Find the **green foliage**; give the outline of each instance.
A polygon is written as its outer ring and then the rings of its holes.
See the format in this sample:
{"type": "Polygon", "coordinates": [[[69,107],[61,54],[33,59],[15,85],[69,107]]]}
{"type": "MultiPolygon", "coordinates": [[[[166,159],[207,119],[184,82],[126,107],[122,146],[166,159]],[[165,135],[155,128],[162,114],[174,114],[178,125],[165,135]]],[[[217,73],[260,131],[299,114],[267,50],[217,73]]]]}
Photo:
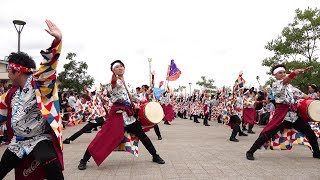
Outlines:
{"type": "Polygon", "coordinates": [[[208,93],[212,93],[216,92],[216,86],[214,86],[214,81],[213,79],[209,79],[207,80],[206,76],[201,76],[201,81],[197,81],[196,84],[200,86],[204,91],[205,89],[208,93]]]}
{"type": "MultiPolygon", "coordinates": [[[[293,85],[307,93],[307,84],[313,83],[319,85],[320,85],[320,79],[319,81],[320,73],[320,64],[317,60],[319,59],[319,54],[317,54],[319,42],[320,42],[320,10],[316,8],[314,9],[309,8],[303,11],[299,9],[296,10],[296,15],[292,23],[289,23],[282,31],[280,36],[266,44],[265,48],[273,52],[274,52],[274,56],[263,59],[262,65],[272,68],[275,64],[285,64],[290,71],[299,68],[305,68],[309,66],[313,66],[315,68],[310,71],[296,77],[292,82],[293,85]]],[[[271,72],[267,73],[271,75],[271,72]]],[[[266,82],[270,83],[271,81],[266,82]]]]}
{"type": "Polygon", "coordinates": [[[179,87],[174,89],[174,92],[181,92],[186,89],[186,86],[183,86],[179,85],[179,87]]]}
{"type": "Polygon", "coordinates": [[[81,61],[77,62],[74,58],[76,57],[76,53],[68,53],[66,59],[70,61],[64,65],[64,71],[60,72],[58,76],[58,80],[60,81],[59,88],[62,90],[67,89],[65,90],[73,91],[78,93],[83,92],[85,86],[88,87],[92,86],[94,82],[94,78],[89,75],[88,76],[86,70],[87,72],[88,67],[87,63],[81,61]]]}

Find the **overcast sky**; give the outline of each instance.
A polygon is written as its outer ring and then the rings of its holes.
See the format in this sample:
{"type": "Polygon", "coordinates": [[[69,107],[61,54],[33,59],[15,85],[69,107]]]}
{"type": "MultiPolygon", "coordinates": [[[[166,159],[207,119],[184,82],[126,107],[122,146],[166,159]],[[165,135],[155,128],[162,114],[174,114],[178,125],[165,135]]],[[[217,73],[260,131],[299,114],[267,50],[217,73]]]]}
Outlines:
{"type": "Polygon", "coordinates": [[[227,0],[221,1],[205,0],[167,0],[155,1],[151,0],[135,1],[130,0],[112,1],[102,0],[86,1],[72,0],[44,1],[0,0],[0,60],[17,49],[17,33],[12,22],[16,19],[23,20],[27,23],[21,35],[21,50],[32,56],[38,64],[40,60],[39,51],[49,46],[53,38],[44,31],[45,26],[45,19],[50,19],[62,30],[64,43],[58,71],[62,72],[67,52],[73,52],[77,54],[77,59],[88,63],[89,68],[88,73],[95,78],[96,84],[109,82],[111,77],[110,64],[114,59],[120,59],[125,63],[126,69],[125,80],[134,87],[149,83],[149,71],[148,58],[152,58],[152,69],[156,72],[155,79],[157,87],[160,80],[165,80],[167,66],[173,58],[177,66],[182,72],[181,77],[176,81],[168,83],[172,88],[183,84],[189,92],[188,82],[192,82],[192,88],[198,88],[195,84],[203,75],[215,80],[215,85],[219,87],[224,85],[232,86],[237,76],[242,69],[248,86],[257,86],[256,76],[260,76],[260,80],[262,84],[269,78],[266,74],[267,68],[261,66],[261,60],[273,54],[263,48],[267,42],[277,37],[288,23],[292,22],[297,8],[304,9],[308,7],[320,7],[320,0],[270,0],[266,1],[248,0],[227,0]]]}

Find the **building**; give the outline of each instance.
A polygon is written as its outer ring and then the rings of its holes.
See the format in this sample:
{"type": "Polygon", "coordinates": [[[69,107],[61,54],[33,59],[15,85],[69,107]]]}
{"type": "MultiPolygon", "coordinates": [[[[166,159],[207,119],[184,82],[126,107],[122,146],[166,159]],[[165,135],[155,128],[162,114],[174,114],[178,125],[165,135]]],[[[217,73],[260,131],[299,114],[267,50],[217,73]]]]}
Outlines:
{"type": "Polygon", "coordinates": [[[9,64],[7,60],[5,59],[6,60],[1,60],[0,58],[0,80],[1,82],[5,81],[9,81],[8,74],[8,69],[7,71],[8,67],[8,63],[9,64]]]}

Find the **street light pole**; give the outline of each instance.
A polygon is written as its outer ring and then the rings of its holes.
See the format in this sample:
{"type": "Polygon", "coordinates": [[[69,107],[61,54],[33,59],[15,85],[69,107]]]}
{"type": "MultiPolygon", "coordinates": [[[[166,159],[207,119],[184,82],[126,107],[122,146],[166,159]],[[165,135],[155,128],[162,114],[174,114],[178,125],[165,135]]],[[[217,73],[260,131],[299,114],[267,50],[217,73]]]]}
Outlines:
{"type": "Polygon", "coordinates": [[[192,83],[190,81],[189,85],[189,89],[190,93],[189,91],[191,97],[191,85],[192,83]]]}
{"type": "Polygon", "coordinates": [[[152,78],[151,67],[152,58],[148,58],[149,66],[149,74],[150,86],[152,82],[152,78]]]}
{"type": "Polygon", "coordinates": [[[13,20],[13,23],[15,27],[18,34],[18,52],[20,52],[20,35],[22,31],[24,26],[26,23],[26,22],[19,20],[13,20]]]}

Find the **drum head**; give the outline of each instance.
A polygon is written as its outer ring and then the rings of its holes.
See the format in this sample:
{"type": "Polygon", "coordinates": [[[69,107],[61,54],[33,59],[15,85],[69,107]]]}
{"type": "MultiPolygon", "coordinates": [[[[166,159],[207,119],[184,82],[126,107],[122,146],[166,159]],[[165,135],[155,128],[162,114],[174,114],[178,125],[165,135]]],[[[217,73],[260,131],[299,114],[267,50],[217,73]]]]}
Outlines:
{"type": "Polygon", "coordinates": [[[159,123],[163,119],[164,115],[163,109],[162,109],[161,105],[157,102],[150,102],[146,104],[144,111],[145,117],[151,122],[155,124],[159,123]]]}
{"type": "Polygon", "coordinates": [[[315,100],[311,102],[308,107],[308,114],[309,116],[313,121],[320,122],[320,102],[319,100],[315,100]]]}

